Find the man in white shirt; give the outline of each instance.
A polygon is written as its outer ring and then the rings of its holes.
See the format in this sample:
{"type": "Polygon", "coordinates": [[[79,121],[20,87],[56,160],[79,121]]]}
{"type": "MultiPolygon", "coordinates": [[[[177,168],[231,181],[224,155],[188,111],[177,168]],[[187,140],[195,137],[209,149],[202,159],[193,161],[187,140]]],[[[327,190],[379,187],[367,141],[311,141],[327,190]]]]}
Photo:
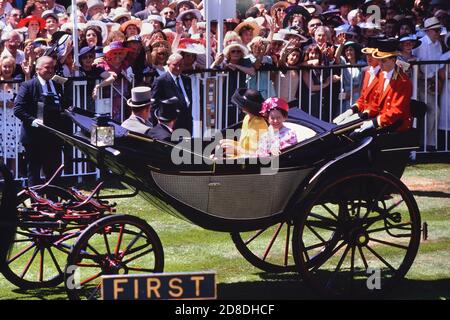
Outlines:
{"type": "Polygon", "coordinates": [[[25,148],[27,165],[28,185],[30,186],[42,183],[40,176],[41,168],[46,176],[48,179],[56,170],[61,162],[61,156],[62,144],[59,138],[40,127],[45,124],[45,125],[61,131],[65,130],[66,121],[61,117],[62,105],[61,87],[56,83],[51,80],[55,73],[55,61],[50,56],[43,56],[38,59],[36,63],[36,77],[30,80],[21,83],[18,94],[15,100],[14,115],[22,121],[21,141],[25,148]]]}
{"type": "Polygon", "coordinates": [[[25,57],[24,52],[18,49],[20,47],[22,40],[22,38],[18,32],[13,30],[9,32],[4,36],[2,38],[5,42],[5,47],[3,51],[0,56],[0,59],[3,59],[5,57],[12,57],[16,60],[16,64],[20,64],[24,61],[25,57]]]}
{"type": "MultiPolygon", "coordinates": [[[[442,65],[434,64],[420,65],[420,71],[418,87],[418,98],[427,104],[426,125],[426,145],[433,149],[436,145],[436,137],[437,133],[436,122],[439,112],[439,108],[437,96],[440,92],[437,92],[437,77],[435,77],[442,65]]],[[[440,41],[440,34],[442,26],[438,19],[436,17],[432,17],[425,20],[424,25],[424,30],[426,34],[421,40],[421,45],[417,48],[413,50],[413,54],[417,57],[419,61],[427,61],[440,60],[442,55],[442,47],[440,41]]]]}

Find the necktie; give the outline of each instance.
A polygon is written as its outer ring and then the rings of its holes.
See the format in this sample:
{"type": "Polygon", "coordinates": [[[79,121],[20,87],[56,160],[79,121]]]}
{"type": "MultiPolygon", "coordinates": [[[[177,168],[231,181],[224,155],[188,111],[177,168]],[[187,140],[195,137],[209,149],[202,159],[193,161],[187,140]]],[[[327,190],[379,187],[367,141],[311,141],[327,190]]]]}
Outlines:
{"type": "Polygon", "coordinates": [[[181,77],[179,76],[177,76],[176,81],[175,81],[179,90],[181,96],[185,101],[187,106],[188,106],[190,102],[189,101],[188,97],[186,96],[185,95],[182,88],[183,88],[182,86],[181,77]]]}
{"type": "Polygon", "coordinates": [[[181,81],[180,77],[178,76],[176,79],[176,83],[178,87],[178,90],[179,88],[181,94],[184,96],[181,83],[180,81],[181,81]]]}
{"type": "Polygon", "coordinates": [[[53,94],[53,92],[51,88],[50,82],[47,80],[46,83],[47,94],[53,94]]]}

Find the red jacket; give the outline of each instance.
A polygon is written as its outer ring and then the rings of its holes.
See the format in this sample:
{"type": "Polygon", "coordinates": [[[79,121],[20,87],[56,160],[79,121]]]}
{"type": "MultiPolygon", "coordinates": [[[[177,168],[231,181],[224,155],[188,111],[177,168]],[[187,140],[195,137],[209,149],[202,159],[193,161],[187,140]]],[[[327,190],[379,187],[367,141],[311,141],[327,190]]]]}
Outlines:
{"type": "Polygon", "coordinates": [[[369,68],[367,68],[364,73],[363,81],[360,95],[355,104],[358,108],[359,112],[364,112],[364,111],[368,112],[370,117],[375,117],[378,113],[378,108],[371,110],[370,100],[372,102],[374,93],[379,81],[378,77],[381,71],[378,72],[373,80],[370,85],[368,85],[370,77],[369,68]]]}
{"type": "Polygon", "coordinates": [[[376,114],[370,114],[371,117],[378,115],[377,120],[379,125],[382,127],[393,125],[398,125],[395,131],[405,131],[411,128],[412,124],[412,119],[410,109],[410,103],[412,92],[412,83],[406,74],[402,71],[396,68],[388,85],[384,91],[384,75],[381,71],[378,76],[378,84],[374,90],[372,98],[367,107],[370,111],[370,113],[376,112],[376,114]]]}

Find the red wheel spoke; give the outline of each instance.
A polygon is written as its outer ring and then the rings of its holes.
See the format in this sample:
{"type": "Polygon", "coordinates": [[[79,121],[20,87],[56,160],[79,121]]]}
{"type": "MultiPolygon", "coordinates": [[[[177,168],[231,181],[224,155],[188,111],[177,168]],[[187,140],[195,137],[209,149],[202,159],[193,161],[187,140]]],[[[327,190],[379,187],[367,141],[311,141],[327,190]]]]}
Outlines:
{"type": "Polygon", "coordinates": [[[102,272],[100,272],[80,282],[80,285],[84,285],[96,279],[102,275],[102,272]]]}
{"type": "Polygon", "coordinates": [[[33,253],[33,254],[27,263],[24,270],[23,271],[19,277],[23,279],[28,271],[31,265],[39,251],[40,250],[36,247],[33,253]]]}
{"type": "Polygon", "coordinates": [[[39,281],[41,282],[43,281],[44,261],[44,250],[46,249],[42,248],[40,250],[40,262],[39,277],[39,281]]]}
{"type": "Polygon", "coordinates": [[[21,256],[27,252],[33,247],[35,246],[35,242],[34,242],[27,247],[22,250],[18,253],[6,263],[10,264],[11,263],[21,256]]]}
{"type": "Polygon", "coordinates": [[[121,245],[123,236],[123,232],[125,227],[125,225],[120,225],[120,230],[119,234],[118,239],[115,250],[114,255],[117,256],[119,252],[121,245]]]}
{"type": "Polygon", "coordinates": [[[267,247],[263,255],[263,256],[262,260],[265,261],[275,241],[278,236],[279,233],[281,229],[284,224],[284,221],[282,224],[281,222],[275,231],[274,234],[267,247]]]}
{"type": "Polygon", "coordinates": [[[98,264],[81,263],[80,263],[75,264],[80,267],[85,267],[100,268],[102,267],[98,264]]]}

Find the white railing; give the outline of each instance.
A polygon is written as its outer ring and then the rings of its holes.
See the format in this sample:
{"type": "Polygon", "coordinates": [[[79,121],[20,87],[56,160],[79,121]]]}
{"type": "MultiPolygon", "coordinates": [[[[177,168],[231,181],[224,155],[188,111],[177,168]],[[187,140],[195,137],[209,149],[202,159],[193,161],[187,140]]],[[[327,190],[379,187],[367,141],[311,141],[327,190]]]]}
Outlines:
{"type": "MultiPolygon", "coordinates": [[[[244,116],[231,103],[231,97],[235,89],[241,85],[260,90],[264,97],[274,96],[283,97],[290,102],[291,107],[299,107],[323,120],[328,121],[351,106],[358,95],[362,76],[356,77],[358,73],[362,74],[362,65],[345,65],[326,67],[303,67],[299,69],[270,69],[260,70],[252,77],[240,72],[236,74],[221,70],[208,70],[191,74],[193,98],[192,109],[194,120],[194,137],[209,136],[215,131],[233,124],[244,116]],[[342,79],[326,87],[325,79],[337,75],[342,79]],[[315,81],[320,90],[314,90],[305,84],[304,77],[310,83],[315,81]]],[[[426,118],[416,124],[422,133],[422,149],[418,152],[449,152],[450,126],[450,62],[439,61],[413,63],[411,72],[413,87],[413,98],[424,101],[428,107],[426,118]],[[430,68],[435,68],[437,64],[443,65],[439,74],[434,72],[433,77],[426,79],[422,76],[430,68]]],[[[91,99],[91,91],[98,81],[84,78],[74,78],[65,85],[64,94],[71,95],[74,106],[100,113],[110,113],[119,121],[124,121],[129,111],[126,102],[133,83],[124,78],[118,80],[112,85],[101,89],[96,100],[91,99]]],[[[15,83],[9,92],[4,90],[5,82],[0,81],[0,161],[5,162],[14,173],[16,179],[25,179],[25,167],[23,147],[20,143],[20,135],[21,121],[13,116],[12,100],[17,92],[19,83],[15,83]]],[[[62,161],[70,164],[63,174],[63,176],[80,176],[99,173],[93,166],[86,163],[84,155],[74,147],[71,156],[79,161],[72,162],[62,156],[62,161]]]]}

